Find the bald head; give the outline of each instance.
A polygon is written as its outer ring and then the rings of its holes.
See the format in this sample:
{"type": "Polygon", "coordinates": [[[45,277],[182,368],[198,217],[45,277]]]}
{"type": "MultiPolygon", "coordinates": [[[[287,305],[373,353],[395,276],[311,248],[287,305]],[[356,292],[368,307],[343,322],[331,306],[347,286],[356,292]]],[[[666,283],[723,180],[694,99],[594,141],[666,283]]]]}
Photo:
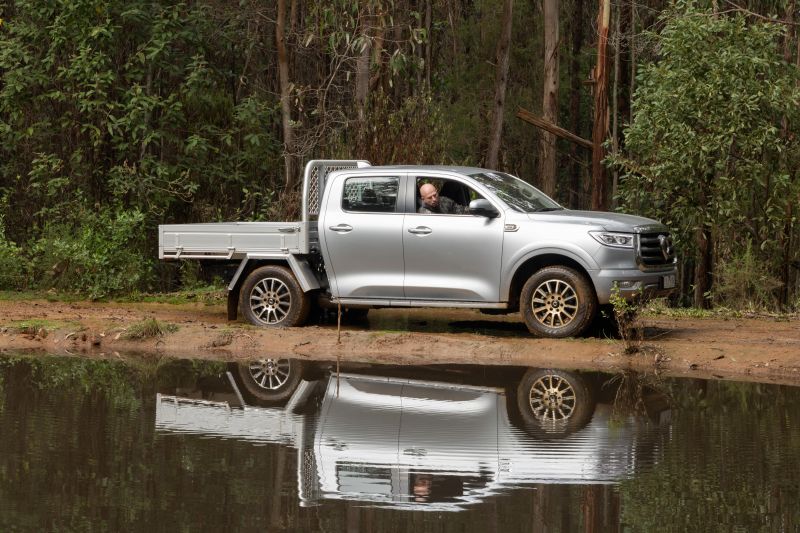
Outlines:
{"type": "Polygon", "coordinates": [[[425,183],[420,188],[420,195],[423,202],[426,206],[434,208],[438,207],[439,201],[439,196],[435,186],[429,183],[425,183]]]}

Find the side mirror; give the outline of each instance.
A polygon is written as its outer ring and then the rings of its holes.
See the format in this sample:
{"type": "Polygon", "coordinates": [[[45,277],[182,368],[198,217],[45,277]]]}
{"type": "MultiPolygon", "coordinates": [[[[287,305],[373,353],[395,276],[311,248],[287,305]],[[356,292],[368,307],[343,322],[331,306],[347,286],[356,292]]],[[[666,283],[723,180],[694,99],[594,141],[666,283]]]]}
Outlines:
{"type": "Polygon", "coordinates": [[[500,214],[496,208],[486,199],[477,199],[471,201],[468,208],[469,210],[469,214],[491,218],[497,218],[500,214]]]}

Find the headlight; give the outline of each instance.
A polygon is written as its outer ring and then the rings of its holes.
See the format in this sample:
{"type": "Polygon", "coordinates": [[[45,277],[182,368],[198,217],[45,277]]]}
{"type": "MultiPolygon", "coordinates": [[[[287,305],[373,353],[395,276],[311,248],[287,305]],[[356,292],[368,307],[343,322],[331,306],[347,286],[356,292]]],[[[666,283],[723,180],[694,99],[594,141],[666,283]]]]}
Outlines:
{"type": "Polygon", "coordinates": [[[589,231],[590,235],[596,240],[602,244],[607,246],[619,248],[633,248],[634,237],[633,234],[623,233],[617,233],[597,231],[589,231]]]}

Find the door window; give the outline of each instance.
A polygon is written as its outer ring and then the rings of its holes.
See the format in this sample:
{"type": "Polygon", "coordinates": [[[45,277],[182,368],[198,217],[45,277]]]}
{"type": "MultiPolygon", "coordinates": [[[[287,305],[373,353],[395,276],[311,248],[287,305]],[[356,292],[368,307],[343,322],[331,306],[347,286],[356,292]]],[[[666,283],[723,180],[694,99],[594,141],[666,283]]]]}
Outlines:
{"type": "Polygon", "coordinates": [[[399,177],[355,177],[346,179],[344,184],[342,202],[342,210],[350,212],[358,212],[377,213],[396,212],[399,186],[399,177]]]}
{"type": "Polygon", "coordinates": [[[484,197],[468,186],[458,181],[449,179],[418,177],[416,181],[416,212],[420,214],[446,214],[469,215],[469,203],[473,200],[484,197]]]}

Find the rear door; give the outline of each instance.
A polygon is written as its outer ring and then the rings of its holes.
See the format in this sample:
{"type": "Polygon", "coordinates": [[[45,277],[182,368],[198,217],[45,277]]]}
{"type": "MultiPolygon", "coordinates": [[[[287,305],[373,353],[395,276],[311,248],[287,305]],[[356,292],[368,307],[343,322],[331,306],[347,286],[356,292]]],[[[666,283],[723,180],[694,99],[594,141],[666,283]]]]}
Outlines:
{"type": "Polygon", "coordinates": [[[377,173],[368,175],[340,176],[331,184],[324,209],[319,218],[319,233],[323,236],[323,253],[333,295],[342,298],[375,299],[402,298],[404,272],[402,230],[404,216],[401,191],[405,176],[400,173],[377,173]]]}

